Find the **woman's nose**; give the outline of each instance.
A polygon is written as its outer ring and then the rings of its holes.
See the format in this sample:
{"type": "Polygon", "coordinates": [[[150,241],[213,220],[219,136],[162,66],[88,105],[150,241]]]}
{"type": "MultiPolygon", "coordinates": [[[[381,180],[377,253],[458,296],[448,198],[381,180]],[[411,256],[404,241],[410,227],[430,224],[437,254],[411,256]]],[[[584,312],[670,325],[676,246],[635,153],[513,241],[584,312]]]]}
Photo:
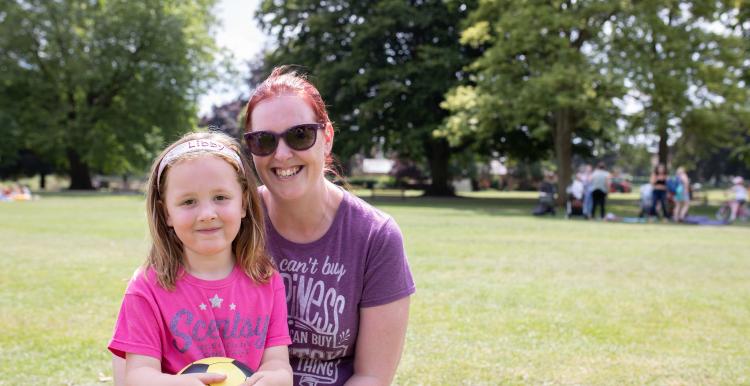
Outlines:
{"type": "Polygon", "coordinates": [[[276,150],[274,154],[274,158],[278,160],[285,160],[291,158],[293,150],[290,148],[288,146],[284,140],[280,139],[276,150]]]}

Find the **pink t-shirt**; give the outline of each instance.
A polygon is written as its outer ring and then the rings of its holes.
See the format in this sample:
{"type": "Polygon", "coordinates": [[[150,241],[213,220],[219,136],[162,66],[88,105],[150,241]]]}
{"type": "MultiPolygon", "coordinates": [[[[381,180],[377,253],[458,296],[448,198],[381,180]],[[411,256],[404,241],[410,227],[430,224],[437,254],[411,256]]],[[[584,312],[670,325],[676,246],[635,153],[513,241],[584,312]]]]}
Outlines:
{"type": "Polygon", "coordinates": [[[280,345],[289,345],[291,341],[288,332],[285,290],[279,274],[275,272],[267,284],[261,285],[255,284],[239,267],[235,267],[231,274],[223,280],[208,281],[197,278],[183,271],[176,283],[174,291],[167,291],[158,284],[154,270],[150,268],[145,276],[142,272],[137,273],[127,287],[113,335],[108,347],[112,353],[121,357],[128,353],[150,356],[161,360],[162,372],[174,374],[193,361],[207,357],[219,356],[237,359],[257,371],[265,348],[280,345]]]}

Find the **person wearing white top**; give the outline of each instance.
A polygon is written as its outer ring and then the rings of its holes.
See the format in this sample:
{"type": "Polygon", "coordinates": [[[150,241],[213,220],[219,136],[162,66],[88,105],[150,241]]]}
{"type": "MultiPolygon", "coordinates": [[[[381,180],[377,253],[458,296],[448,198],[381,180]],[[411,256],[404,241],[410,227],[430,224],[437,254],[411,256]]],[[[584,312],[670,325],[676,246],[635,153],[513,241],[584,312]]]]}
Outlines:
{"type": "Polygon", "coordinates": [[[737,217],[741,208],[742,208],[747,201],[748,197],[748,193],[746,188],[744,185],[744,180],[742,176],[737,176],[732,179],[733,185],[730,190],[734,195],[734,200],[730,201],[731,212],[730,221],[734,221],[737,217]]]}

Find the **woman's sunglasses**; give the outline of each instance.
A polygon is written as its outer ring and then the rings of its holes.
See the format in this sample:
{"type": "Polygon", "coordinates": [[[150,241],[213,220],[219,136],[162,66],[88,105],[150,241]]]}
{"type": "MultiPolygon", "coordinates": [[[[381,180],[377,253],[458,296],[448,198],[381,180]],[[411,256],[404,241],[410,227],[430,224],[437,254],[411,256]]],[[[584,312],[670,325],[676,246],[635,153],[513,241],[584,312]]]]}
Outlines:
{"type": "Polygon", "coordinates": [[[307,150],[315,144],[318,130],[325,127],[325,123],[310,123],[292,126],[279,134],[268,131],[254,131],[243,134],[245,141],[251,153],[257,156],[266,156],[275,152],[278,146],[280,140],[282,137],[288,147],[294,150],[299,151],[307,150]]]}

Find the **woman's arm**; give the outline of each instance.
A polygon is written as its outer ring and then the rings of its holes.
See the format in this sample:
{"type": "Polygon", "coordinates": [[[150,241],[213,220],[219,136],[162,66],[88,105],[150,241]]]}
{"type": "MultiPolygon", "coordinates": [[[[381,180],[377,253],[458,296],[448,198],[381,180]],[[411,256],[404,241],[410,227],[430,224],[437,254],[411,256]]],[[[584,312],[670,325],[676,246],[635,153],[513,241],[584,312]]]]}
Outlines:
{"type": "Polygon", "coordinates": [[[360,310],[359,332],[357,338],[354,365],[354,375],[347,381],[346,386],[390,385],[395,374],[402,354],[406,332],[410,302],[410,296],[401,299],[384,305],[362,308],[360,310]]]}
{"type": "Polygon", "coordinates": [[[161,364],[159,360],[153,357],[128,353],[125,362],[125,385],[140,385],[167,386],[203,386],[209,384],[223,381],[226,377],[225,375],[212,373],[176,375],[165,374],[161,372],[161,364]]]}
{"type": "Polygon", "coordinates": [[[250,377],[244,384],[245,386],[254,385],[268,385],[291,386],[293,381],[292,369],[289,362],[288,349],[286,345],[272,347],[265,349],[257,372],[250,377]]]}

